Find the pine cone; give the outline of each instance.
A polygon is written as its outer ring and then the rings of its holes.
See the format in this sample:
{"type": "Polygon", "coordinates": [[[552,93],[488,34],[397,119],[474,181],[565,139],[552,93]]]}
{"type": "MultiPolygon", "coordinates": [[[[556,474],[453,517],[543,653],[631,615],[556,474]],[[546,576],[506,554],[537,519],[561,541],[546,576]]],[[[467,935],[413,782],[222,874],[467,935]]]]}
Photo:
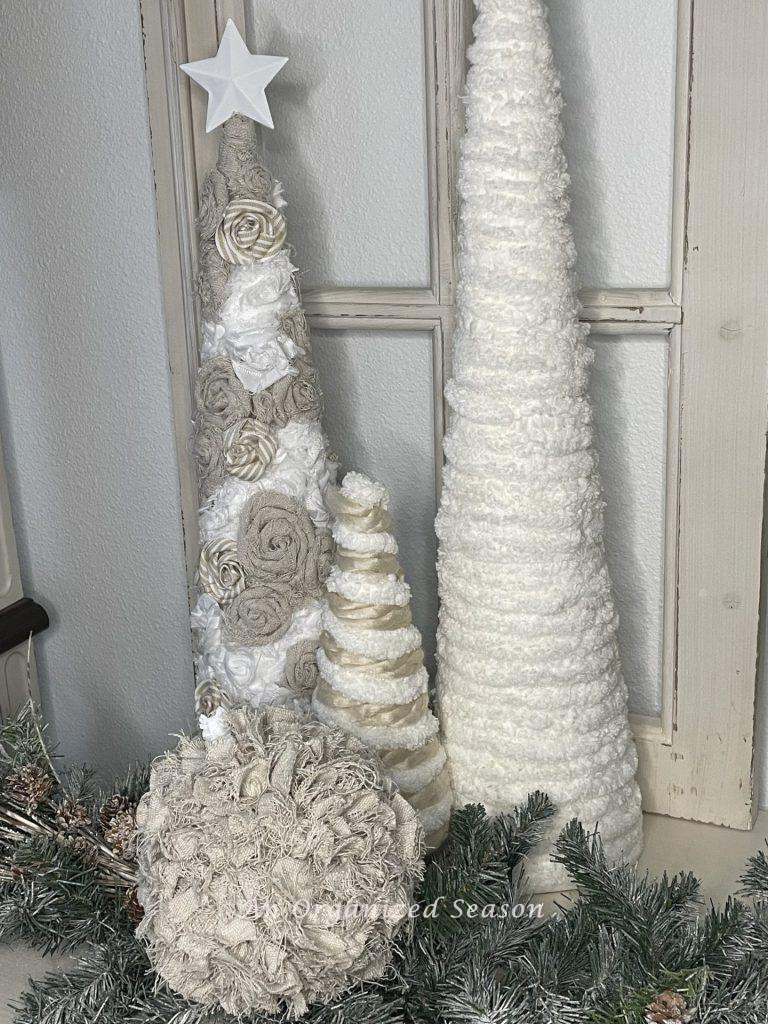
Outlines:
{"type": "Polygon", "coordinates": [[[104,839],[115,855],[125,860],[135,860],[135,833],[136,829],[135,814],[135,808],[130,807],[126,810],[121,811],[112,818],[111,823],[104,833],[104,839]]]}
{"type": "Polygon", "coordinates": [[[144,915],[144,911],[138,899],[136,886],[132,886],[127,891],[124,898],[124,905],[129,918],[134,925],[138,925],[141,921],[144,915]]]}
{"type": "Polygon", "coordinates": [[[666,990],[657,995],[646,1007],[645,1018],[646,1024],[674,1024],[674,1022],[689,1022],[693,1020],[695,1015],[695,1010],[689,1008],[686,1000],[683,995],[677,992],[666,990]]]}
{"type": "Polygon", "coordinates": [[[86,835],[65,831],[57,836],[57,842],[63,847],[74,852],[83,864],[90,866],[94,866],[98,859],[98,853],[97,848],[91,839],[86,835]]]}
{"type": "Polygon", "coordinates": [[[127,797],[117,794],[108,798],[102,806],[99,812],[99,822],[102,829],[105,833],[109,829],[114,818],[119,814],[129,809],[131,805],[127,797]]]}
{"type": "Polygon", "coordinates": [[[66,833],[75,833],[79,830],[88,826],[90,822],[90,817],[86,808],[81,802],[66,798],[56,809],[55,821],[58,827],[66,833]]]}
{"type": "Polygon", "coordinates": [[[53,779],[45,770],[35,765],[23,765],[10,773],[5,780],[5,791],[13,800],[23,805],[30,811],[35,810],[39,804],[47,799],[53,788],[53,779]]]}

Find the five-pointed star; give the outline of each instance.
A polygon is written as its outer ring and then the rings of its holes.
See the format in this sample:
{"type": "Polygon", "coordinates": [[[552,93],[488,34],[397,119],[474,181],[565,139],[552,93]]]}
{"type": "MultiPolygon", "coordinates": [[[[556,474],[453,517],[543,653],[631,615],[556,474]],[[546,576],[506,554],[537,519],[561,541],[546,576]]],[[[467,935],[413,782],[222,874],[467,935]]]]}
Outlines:
{"type": "Polygon", "coordinates": [[[270,128],[274,127],[264,89],[286,63],[288,58],[272,56],[251,55],[234,22],[229,19],[215,57],[181,65],[181,69],[209,93],[207,114],[206,131],[210,132],[235,112],[243,114],[270,128]]]}

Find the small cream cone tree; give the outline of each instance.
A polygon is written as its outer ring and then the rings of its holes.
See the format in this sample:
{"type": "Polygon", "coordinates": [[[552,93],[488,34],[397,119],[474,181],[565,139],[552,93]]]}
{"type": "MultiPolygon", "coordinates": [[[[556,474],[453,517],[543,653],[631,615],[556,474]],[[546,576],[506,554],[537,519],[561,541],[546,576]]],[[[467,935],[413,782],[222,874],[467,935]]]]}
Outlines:
{"type": "Polygon", "coordinates": [[[438,733],[438,721],[429,708],[427,671],[424,667],[420,633],[411,621],[410,592],[397,558],[398,547],[392,531],[386,489],[358,473],[347,473],[340,489],[330,488],[326,501],[334,514],[333,533],[337,548],[327,587],[318,663],[320,679],[313,696],[313,709],[319,720],[342,727],[380,755],[391,777],[420,816],[430,848],[439,845],[446,832],[452,799],[445,754],[438,733]]]}

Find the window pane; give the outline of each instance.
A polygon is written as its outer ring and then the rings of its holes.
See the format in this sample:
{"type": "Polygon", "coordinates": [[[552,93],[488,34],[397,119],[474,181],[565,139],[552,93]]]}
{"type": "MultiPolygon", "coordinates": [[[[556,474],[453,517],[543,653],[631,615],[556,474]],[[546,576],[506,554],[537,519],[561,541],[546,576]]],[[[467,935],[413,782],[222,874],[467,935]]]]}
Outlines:
{"type": "Polygon", "coordinates": [[[555,52],[565,101],[565,146],[572,183],[572,218],[576,237],[580,284],[585,287],[669,287],[670,259],[677,3],[672,0],[609,0],[548,0],[555,52]]]}
{"type": "Polygon", "coordinates": [[[663,629],[667,386],[668,346],[666,338],[641,335],[621,337],[594,334],[589,341],[595,353],[591,384],[597,444],[606,503],[605,530],[607,557],[620,618],[619,636],[623,668],[630,695],[630,711],[646,715],[660,715],[663,629]]]}
{"type": "Polygon", "coordinates": [[[325,0],[317,6],[302,0],[247,0],[248,43],[255,52],[287,56],[290,61],[270,85],[268,95],[276,128],[261,130],[265,162],[284,185],[288,201],[289,237],[295,247],[304,289],[319,286],[429,286],[429,238],[427,192],[424,32],[422,4],[413,0],[325,0]]]}
{"type": "Polygon", "coordinates": [[[341,472],[354,469],[382,482],[390,491],[394,533],[399,544],[402,566],[413,591],[412,614],[423,637],[428,666],[433,669],[437,612],[436,549],[434,522],[436,511],[433,402],[432,337],[429,332],[359,331],[313,331],[313,354],[319,369],[325,397],[324,421],[332,450],[341,462],[341,472]]]}

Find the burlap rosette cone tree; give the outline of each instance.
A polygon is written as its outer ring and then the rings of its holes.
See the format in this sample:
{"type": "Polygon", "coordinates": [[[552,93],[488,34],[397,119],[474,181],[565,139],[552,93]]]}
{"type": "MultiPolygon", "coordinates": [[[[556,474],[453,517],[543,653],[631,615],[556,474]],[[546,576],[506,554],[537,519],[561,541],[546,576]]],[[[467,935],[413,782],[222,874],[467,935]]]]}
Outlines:
{"type": "Polygon", "coordinates": [[[334,514],[333,533],[337,545],[333,568],[328,579],[320,650],[318,656],[320,679],[311,704],[319,720],[342,728],[378,753],[393,780],[420,816],[429,848],[439,846],[446,833],[452,800],[450,779],[436,718],[429,708],[428,677],[424,667],[420,633],[411,621],[410,590],[397,559],[397,544],[393,535],[386,488],[360,474],[347,472],[340,488],[329,489],[327,501],[334,514]]]}
{"type": "Polygon", "coordinates": [[[295,270],[288,251],[281,188],[257,159],[254,122],[236,113],[223,124],[216,165],[203,186],[200,207],[200,290],[203,319],[201,362],[196,390],[195,449],[199,468],[201,550],[198,575],[199,597],[191,618],[197,639],[196,669],[199,683],[214,681],[228,695],[254,702],[308,698],[316,680],[315,652],[321,631],[321,592],[330,566],[332,541],[322,492],[334,476],[321,426],[321,394],[312,361],[308,329],[295,286],[295,270]]]}
{"type": "MultiPolygon", "coordinates": [[[[573,274],[574,244],[568,221],[567,172],[561,147],[560,96],[542,0],[479,0],[467,87],[467,133],[463,142],[459,186],[462,198],[457,331],[454,338],[453,379],[445,391],[452,413],[445,446],[447,462],[438,525],[441,608],[438,641],[438,695],[440,716],[458,803],[482,802],[490,813],[509,810],[535,788],[546,791],[559,810],[549,835],[573,817],[598,828],[610,860],[634,860],[642,847],[640,797],[635,777],[637,761],[627,717],[627,696],[617,648],[617,622],[604,555],[602,501],[587,388],[591,352],[585,344],[573,274]]],[[[550,863],[546,848],[529,865],[534,885],[543,889],[564,885],[566,872],[550,863]]]]}

